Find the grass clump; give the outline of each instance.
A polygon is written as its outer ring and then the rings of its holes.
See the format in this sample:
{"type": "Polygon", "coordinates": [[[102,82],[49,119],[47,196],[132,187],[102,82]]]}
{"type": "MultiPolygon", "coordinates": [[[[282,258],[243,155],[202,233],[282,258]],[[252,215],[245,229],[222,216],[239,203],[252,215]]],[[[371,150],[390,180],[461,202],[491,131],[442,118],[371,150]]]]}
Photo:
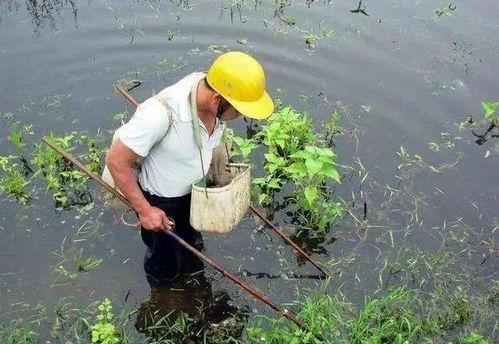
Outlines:
{"type": "Polygon", "coordinates": [[[488,344],[491,343],[480,334],[474,331],[473,331],[468,334],[462,337],[458,340],[457,344],[488,344]]]}
{"type": "Polygon", "coordinates": [[[29,204],[31,197],[29,193],[26,189],[27,185],[31,183],[21,171],[18,164],[14,161],[18,158],[14,156],[0,156],[0,171],[1,173],[0,192],[6,192],[9,196],[13,197],[20,203],[24,205],[29,204]]]}
{"type": "MultiPolygon", "coordinates": [[[[448,343],[485,344],[490,342],[480,332],[482,326],[477,313],[472,310],[476,307],[483,307],[480,300],[471,297],[462,292],[457,296],[448,285],[448,297],[437,293],[426,294],[406,287],[399,287],[380,297],[366,299],[361,309],[357,310],[353,303],[348,302],[342,294],[334,295],[320,294],[306,297],[304,301],[299,303],[301,309],[297,316],[309,326],[310,332],[304,332],[295,325],[280,319],[268,319],[266,324],[260,323],[247,329],[248,337],[251,343],[262,343],[279,344],[290,343],[321,344],[328,343],[373,344],[448,343]]],[[[492,319],[494,312],[488,312],[492,319]]]]}
{"type": "Polygon", "coordinates": [[[22,135],[20,132],[16,131],[11,131],[8,136],[7,139],[15,146],[17,150],[22,150],[25,145],[24,141],[23,140],[22,135]]]}
{"type": "Polygon", "coordinates": [[[33,344],[38,343],[38,339],[39,335],[34,330],[27,327],[22,323],[24,322],[20,320],[18,321],[12,321],[8,326],[4,327],[0,325],[0,341],[5,344],[33,344]]]}
{"type": "Polygon", "coordinates": [[[374,299],[367,302],[357,319],[349,326],[351,333],[351,343],[356,344],[370,343],[374,344],[389,343],[400,344],[412,342],[421,330],[421,326],[420,321],[411,305],[414,294],[409,290],[402,288],[398,288],[391,292],[386,296],[378,299],[374,299]]]}

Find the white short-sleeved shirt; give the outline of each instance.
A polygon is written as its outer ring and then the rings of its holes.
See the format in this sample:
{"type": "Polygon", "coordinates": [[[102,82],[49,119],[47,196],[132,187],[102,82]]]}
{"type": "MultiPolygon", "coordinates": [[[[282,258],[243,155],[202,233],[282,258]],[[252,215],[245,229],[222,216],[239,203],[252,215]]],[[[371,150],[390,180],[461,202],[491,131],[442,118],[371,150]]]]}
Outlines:
{"type": "MultiPolygon", "coordinates": [[[[139,174],[139,181],[142,188],[152,194],[164,197],[178,197],[190,193],[192,183],[203,177],[199,150],[194,140],[192,116],[190,106],[189,95],[193,84],[198,82],[206,75],[202,73],[193,73],[140,104],[132,118],[117,131],[117,137],[129,148],[142,157],[141,170],[139,174]]],[[[200,131],[203,147],[202,153],[204,169],[207,173],[210,164],[213,150],[219,145],[223,132],[223,127],[218,119],[211,137],[201,120],[199,121],[200,131]]]]}

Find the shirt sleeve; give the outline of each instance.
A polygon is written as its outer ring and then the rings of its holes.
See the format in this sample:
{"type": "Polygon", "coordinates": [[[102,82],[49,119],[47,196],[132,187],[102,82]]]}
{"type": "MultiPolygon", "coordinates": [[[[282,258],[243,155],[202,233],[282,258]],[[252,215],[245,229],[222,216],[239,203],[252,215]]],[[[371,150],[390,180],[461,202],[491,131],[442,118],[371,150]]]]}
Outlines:
{"type": "Polygon", "coordinates": [[[156,98],[151,98],[139,105],[135,113],[130,120],[119,129],[119,137],[122,143],[143,158],[148,155],[154,144],[161,140],[166,134],[170,123],[168,109],[160,102],[156,98]]]}

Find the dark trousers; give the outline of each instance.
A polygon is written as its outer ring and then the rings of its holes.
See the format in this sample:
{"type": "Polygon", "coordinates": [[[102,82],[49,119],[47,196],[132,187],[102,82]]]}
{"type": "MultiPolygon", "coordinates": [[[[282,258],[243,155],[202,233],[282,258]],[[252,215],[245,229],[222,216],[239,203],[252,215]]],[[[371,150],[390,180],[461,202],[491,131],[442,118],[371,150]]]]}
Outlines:
{"type": "MultiPolygon", "coordinates": [[[[203,264],[198,258],[178,243],[170,236],[163,232],[156,232],[142,228],[141,233],[142,239],[147,247],[144,260],[144,268],[147,279],[151,286],[155,286],[172,281],[183,273],[191,273],[199,271],[203,269],[203,264]]],[[[191,194],[179,197],[167,198],[154,195],[142,190],[145,197],[150,204],[163,210],[170,217],[175,221],[174,233],[178,235],[192,246],[201,251],[203,248],[203,239],[201,234],[192,228],[189,222],[190,214],[190,204],[191,194]]]]}

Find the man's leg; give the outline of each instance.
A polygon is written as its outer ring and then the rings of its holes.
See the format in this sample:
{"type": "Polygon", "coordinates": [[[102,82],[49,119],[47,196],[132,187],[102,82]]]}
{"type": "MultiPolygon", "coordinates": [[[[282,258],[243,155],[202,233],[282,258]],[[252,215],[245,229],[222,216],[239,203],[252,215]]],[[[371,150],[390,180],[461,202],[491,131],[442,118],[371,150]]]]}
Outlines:
{"type": "MultiPolygon", "coordinates": [[[[165,233],[142,229],[141,234],[143,240],[147,247],[144,262],[144,267],[148,281],[152,286],[168,282],[174,280],[180,273],[187,272],[195,272],[203,269],[203,264],[198,258],[175,241],[172,237],[165,233]]],[[[166,212],[166,214],[174,219],[175,223],[175,227],[174,232],[197,249],[201,250],[203,246],[202,236],[190,226],[189,220],[190,210],[190,195],[172,198],[165,198],[153,195],[143,191],[144,195],[151,205],[159,208],[166,212]]]]}

